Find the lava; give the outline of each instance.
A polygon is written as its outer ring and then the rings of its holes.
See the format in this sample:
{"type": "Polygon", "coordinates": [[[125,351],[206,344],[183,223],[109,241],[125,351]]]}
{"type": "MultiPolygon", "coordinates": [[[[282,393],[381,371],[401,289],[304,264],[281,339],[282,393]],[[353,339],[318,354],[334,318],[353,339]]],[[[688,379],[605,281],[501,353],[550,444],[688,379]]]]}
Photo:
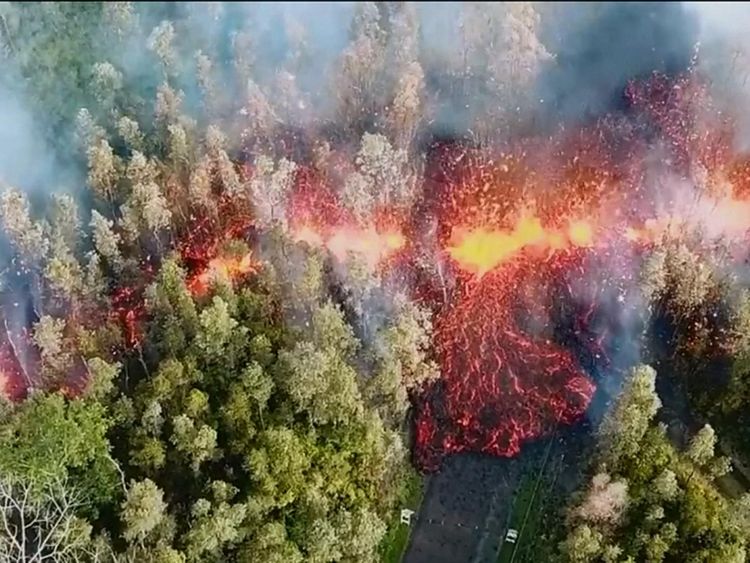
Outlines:
{"type": "MultiPolygon", "coordinates": [[[[372,268],[395,274],[383,278],[408,285],[414,299],[433,311],[433,349],[441,370],[440,380],[414,393],[417,465],[426,471],[438,468],[445,454],[468,451],[508,457],[517,454],[525,443],[584,417],[595,392],[598,374],[613,371],[611,339],[633,338],[624,328],[615,326],[619,312],[611,307],[627,307],[625,295],[634,290],[641,252],[668,239],[700,231],[702,241],[727,240],[738,258],[745,256],[750,222],[750,159],[733,150],[730,123],[706,100],[706,92],[691,76],[674,78],[658,76],[629,85],[624,95],[628,116],[609,117],[579,130],[561,130],[550,137],[526,139],[497,153],[452,142],[431,148],[426,162],[423,194],[412,211],[378,208],[363,217],[353,215],[339,200],[342,174],[325,173],[298,161],[292,187],[274,217],[294,240],[325,250],[342,263],[354,253],[372,268]],[[661,156],[654,165],[653,150],[661,156]]],[[[187,287],[195,298],[205,296],[216,278],[239,284],[262,267],[252,251],[262,228],[254,223],[252,202],[244,195],[223,193],[215,186],[215,205],[195,210],[175,231],[175,245],[187,274],[187,287]]],[[[159,261],[141,263],[142,275],[130,284],[118,281],[110,294],[111,314],[120,322],[127,346],[118,353],[128,353],[140,343],[146,312],[143,302],[144,289],[153,279],[159,261]]],[[[0,383],[11,396],[22,397],[24,373],[11,340],[0,333],[0,383]]]]}
{"type": "Polygon", "coordinates": [[[498,456],[512,456],[519,453],[523,441],[548,433],[556,423],[569,424],[582,417],[589,405],[595,386],[571,353],[545,337],[530,334],[520,327],[513,310],[524,286],[513,282],[520,276],[526,277],[527,283],[537,284],[550,270],[535,272],[515,264],[504,268],[497,269],[484,276],[448,309],[439,315],[435,328],[435,346],[442,370],[439,399],[421,406],[417,420],[416,458],[423,469],[436,469],[445,454],[466,451],[482,452],[498,456]]]}
{"type": "Polygon", "coordinates": [[[188,281],[188,287],[192,294],[197,296],[201,296],[206,294],[212,282],[217,279],[227,280],[233,282],[258,270],[259,265],[254,260],[251,252],[239,257],[217,257],[210,260],[206,268],[195,275],[188,281]]]}
{"type": "Polygon", "coordinates": [[[590,246],[593,242],[593,233],[591,225],[585,221],[579,220],[571,222],[567,231],[545,229],[537,216],[523,214],[512,231],[489,230],[485,228],[469,229],[461,227],[454,230],[447,250],[449,254],[464,270],[474,273],[480,277],[505,262],[514,258],[522,251],[529,248],[551,252],[573,247],[590,246]]]}
{"type": "Polygon", "coordinates": [[[356,255],[372,268],[376,266],[396,252],[405,247],[406,240],[403,234],[396,230],[386,231],[380,231],[374,227],[362,228],[356,225],[344,225],[330,230],[327,237],[308,226],[303,226],[293,234],[294,240],[306,242],[312,246],[325,248],[341,262],[345,261],[350,254],[356,255]]]}

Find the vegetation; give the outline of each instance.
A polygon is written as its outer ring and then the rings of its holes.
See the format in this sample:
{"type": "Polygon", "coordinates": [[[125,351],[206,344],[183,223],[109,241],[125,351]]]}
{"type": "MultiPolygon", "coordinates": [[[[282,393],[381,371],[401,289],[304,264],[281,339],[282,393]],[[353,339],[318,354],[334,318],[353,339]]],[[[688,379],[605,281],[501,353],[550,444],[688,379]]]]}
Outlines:
{"type": "MultiPolygon", "coordinates": [[[[4,404],[0,418],[0,499],[5,526],[0,533],[3,560],[32,561],[375,561],[383,554],[398,561],[409,537],[396,522],[401,505],[418,506],[422,481],[409,464],[404,434],[409,393],[436,373],[428,357],[430,315],[404,297],[389,302],[387,318],[368,318],[370,305],[360,296],[382,283],[374,266],[351,256],[351,272],[336,284],[347,299],[332,295],[333,258],[312,245],[294,241],[285,211],[298,166],[269,143],[278,118],[298,104],[292,83],[279,107],[272,107],[256,83],[265,71],[249,62],[252,18],[243,13],[244,26],[232,31],[233,45],[195,21],[215,8],[124,3],[74,5],[2,3],[4,59],[30,85],[28,102],[36,114],[52,116],[43,132],[68,166],[81,167],[89,190],[80,200],[62,193],[39,203],[17,188],[4,190],[0,214],[15,275],[40,288],[30,340],[22,344],[33,355],[13,368],[31,382],[27,399],[4,404]],[[246,245],[248,224],[236,226],[251,211],[264,230],[260,257],[246,245]],[[249,174],[241,165],[242,151],[250,147],[249,174]],[[235,47],[237,53],[227,61],[223,49],[235,47]]],[[[352,155],[344,200],[357,214],[371,214],[378,204],[407,205],[414,199],[415,183],[406,151],[414,133],[419,94],[419,67],[408,50],[397,65],[379,71],[394,89],[395,107],[352,155]]],[[[357,7],[350,50],[369,40],[386,49],[380,16],[399,22],[401,34],[414,35],[411,8],[357,7]]],[[[345,54],[341,69],[354,93],[364,78],[358,57],[345,54]]],[[[342,119],[351,121],[350,138],[360,139],[361,106],[351,105],[342,90],[342,119]]],[[[278,70],[281,80],[302,63],[291,52],[278,70]]],[[[227,4],[216,20],[232,22],[237,10],[227,4]]],[[[386,107],[391,99],[355,101],[386,107]]]]}
{"type": "MultiPolygon", "coordinates": [[[[493,183],[527,197],[531,184],[564,181],[585,192],[556,207],[572,208],[600,197],[622,170],[589,172],[589,131],[581,133],[584,160],[552,144],[540,151],[530,137],[548,137],[537,81],[558,56],[543,45],[540,12],[556,10],[528,3],[468,4],[457,9],[452,31],[434,41],[412,3],[364,2],[335,10],[334,23],[273,7],[222,3],[0,3],[0,117],[19,117],[6,100],[19,98],[34,127],[11,127],[16,135],[40,141],[56,164],[44,184],[8,186],[0,175],[0,388],[0,561],[357,563],[401,561],[412,531],[398,522],[401,507],[418,508],[423,493],[421,477],[409,461],[410,406],[440,374],[432,347],[433,311],[422,278],[438,277],[444,305],[459,276],[446,273],[435,216],[418,216],[424,241],[392,233],[373,242],[372,231],[416,214],[433,195],[425,150],[447,135],[465,147],[498,149],[485,170],[475,170],[485,194],[493,183]],[[523,157],[571,160],[546,178],[519,177],[508,146],[520,138],[523,157]],[[406,280],[379,267],[400,248],[425,249],[406,280]],[[332,242],[325,229],[344,216],[352,228],[332,242]]],[[[584,485],[559,514],[550,500],[562,458],[523,479],[510,524],[523,532],[518,548],[500,559],[614,562],[745,562],[750,540],[750,494],[721,495],[715,482],[732,468],[750,464],[750,293],[732,269],[725,245],[703,249],[689,232],[644,249],[638,289],[650,314],[646,354],[672,393],[657,396],[655,370],[643,364],[632,371],[596,433],[596,456],[586,466],[584,485]],[[676,396],[689,402],[691,436],[684,445],[659,420],[676,396]]],[[[747,175],[746,165],[729,166],[711,152],[726,183],[747,175]]],[[[677,146],[682,129],[665,133],[649,122],[647,135],[677,146]]],[[[515,360],[539,338],[555,338],[547,324],[512,352],[515,360]]],[[[544,359],[573,370],[573,360],[550,349],[544,359]]],[[[542,224],[529,221],[521,238],[537,241],[542,224]]],[[[492,204],[509,220],[512,205],[504,195],[492,204]]],[[[481,355],[503,338],[499,330],[479,345],[481,355]]],[[[694,180],[705,172],[696,158],[684,175],[694,180]]],[[[529,240],[516,245],[503,230],[501,239],[515,256],[529,240]]],[[[581,399],[583,377],[573,380],[566,392],[581,399]]],[[[549,239],[549,252],[566,246],[561,231],[549,239]]],[[[530,290],[520,306],[546,307],[530,290]]],[[[576,248],[591,247],[585,224],[577,238],[576,248]]],[[[24,172],[0,157],[0,174],[24,172]]],[[[632,125],[600,130],[637,136],[632,125]]],[[[475,158],[467,150],[445,167],[475,158]]],[[[565,407],[549,404],[550,417],[565,407]]],[[[459,413],[462,424],[477,413],[459,413]]]]}
{"type": "Polygon", "coordinates": [[[577,562],[610,561],[744,561],[748,542],[747,530],[742,516],[747,497],[731,500],[724,498],[715,487],[714,480],[728,471],[727,459],[715,455],[716,436],[712,428],[707,425],[693,437],[685,451],[679,451],[670,443],[665,426],[655,423],[655,416],[661,404],[654,387],[656,374],[650,367],[642,366],[633,370],[616,404],[600,427],[599,451],[593,467],[594,474],[586,488],[578,493],[567,513],[567,536],[559,547],[564,560],[577,562]]]}

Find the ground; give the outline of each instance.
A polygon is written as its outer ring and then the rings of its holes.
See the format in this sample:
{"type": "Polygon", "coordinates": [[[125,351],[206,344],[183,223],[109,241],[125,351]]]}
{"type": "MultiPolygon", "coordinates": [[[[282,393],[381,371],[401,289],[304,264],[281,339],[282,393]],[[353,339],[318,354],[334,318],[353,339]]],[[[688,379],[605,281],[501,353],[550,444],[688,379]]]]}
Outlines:
{"type": "Polygon", "coordinates": [[[403,561],[409,563],[494,563],[498,561],[540,561],[536,556],[554,544],[555,539],[551,534],[545,539],[539,530],[547,530],[554,518],[547,519],[578,484],[582,468],[583,450],[590,441],[587,428],[579,427],[563,429],[557,436],[528,445],[518,458],[506,459],[470,454],[457,455],[447,459],[441,472],[428,478],[424,500],[413,520],[411,539],[403,561]],[[501,544],[509,526],[520,530],[515,555],[501,544]]]}

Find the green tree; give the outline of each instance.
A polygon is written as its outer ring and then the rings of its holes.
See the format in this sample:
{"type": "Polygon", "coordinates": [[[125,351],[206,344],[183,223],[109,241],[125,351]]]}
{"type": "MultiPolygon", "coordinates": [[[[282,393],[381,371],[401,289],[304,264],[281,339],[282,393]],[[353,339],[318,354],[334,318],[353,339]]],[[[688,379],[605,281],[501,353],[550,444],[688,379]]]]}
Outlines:
{"type": "Polygon", "coordinates": [[[655,390],[656,372],[650,366],[639,366],[632,371],[614,405],[603,421],[599,430],[599,440],[603,461],[615,468],[623,456],[631,457],[637,455],[639,449],[639,445],[656,413],[661,406],[661,402],[655,390]]]}
{"type": "Polygon", "coordinates": [[[149,535],[162,521],[165,516],[167,506],[163,498],[163,491],[149,479],[137,482],[131,481],[125,499],[122,504],[120,516],[124,526],[123,536],[127,540],[141,543],[145,541],[149,535]]]}
{"type": "Polygon", "coordinates": [[[191,510],[191,522],[190,529],[185,537],[187,547],[186,551],[190,559],[198,561],[205,561],[207,556],[220,557],[222,549],[226,546],[234,546],[243,540],[246,532],[243,526],[246,515],[246,507],[243,503],[232,504],[228,502],[230,498],[217,499],[214,503],[202,498],[195,502],[191,510]]]}
{"type": "Polygon", "coordinates": [[[104,409],[100,404],[77,400],[69,401],[58,394],[38,394],[17,405],[3,415],[0,433],[5,447],[0,450],[0,473],[9,478],[22,480],[31,486],[43,488],[53,482],[62,482],[85,494],[87,499],[94,504],[106,504],[117,498],[117,478],[109,453],[110,446],[106,434],[110,424],[104,409]]]}
{"type": "Polygon", "coordinates": [[[185,415],[180,415],[172,419],[172,430],[171,441],[177,450],[187,456],[191,463],[192,470],[197,473],[201,464],[212,457],[216,451],[217,443],[217,434],[215,430],[206,424],[202,424],[197,427],[192,419],[185,415]]]}
{"type": "Polygon", "coordinates": [[[602,543],[603,539],[602,534],[586,524],[581,524],[572,531],[560,546],[563,553],[568,561],[572,563],[588,563],[595,560],[600,554],[603,548],[602,543]]]}

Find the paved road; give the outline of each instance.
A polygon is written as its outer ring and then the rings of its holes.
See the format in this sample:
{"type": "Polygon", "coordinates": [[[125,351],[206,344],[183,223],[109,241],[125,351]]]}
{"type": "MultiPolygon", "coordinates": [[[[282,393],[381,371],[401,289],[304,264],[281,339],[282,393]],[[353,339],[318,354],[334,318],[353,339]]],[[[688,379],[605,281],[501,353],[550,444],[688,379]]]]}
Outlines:
{"type": "Polygon", "coordinates": [[[415,522],[410,544],[404,558],[404,563],[482,563],[493,560],[511,506],[509,502],[520,479],[521,465],[518,459],[502,459],[470,454],[449,457],[441,472],[430,477],[425,497],[415,522]]]}
{"type": "MultiPolygon", "coordinates": [[[[517,490],[525,473],[538,475],[549,441],[541,440],[535,443],[526,445],[518,458],[506,459],[469,454],[453,456],[447,459],[441,472],[430,477],[423,502],[414,519],[410,543],[403,559],[403,563],[495,563],[502,538],[509,522],[517,490]]],[[[562,429],[553,440],[549,467],[557,466],[563,468],[556,471],[555,487],[565,498],[580,485],[581,470],[587,458],[586,449],[591,440],[590,427],[584,423],[562,429]]],[[[550,510],[543,500],[538,498],[537,509],[550,510]]]]}

